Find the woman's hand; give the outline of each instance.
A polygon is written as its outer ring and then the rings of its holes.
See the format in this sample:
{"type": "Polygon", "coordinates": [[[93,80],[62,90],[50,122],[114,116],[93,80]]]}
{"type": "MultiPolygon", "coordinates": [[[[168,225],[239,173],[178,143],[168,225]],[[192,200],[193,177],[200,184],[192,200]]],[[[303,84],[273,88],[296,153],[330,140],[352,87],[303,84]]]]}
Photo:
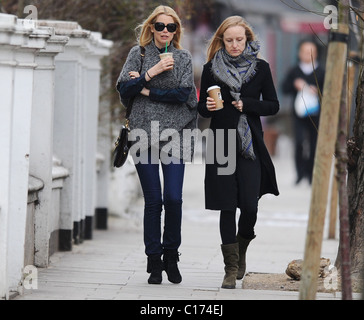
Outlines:
{"type": "Polygon", "coordinates": [[[316,86],[307,84],[303,79],[299,78],[294,81],[294,85],[297,91],[301,91],[306,87],[308,87],[310,90],[312,94],[318,94],[318,90],[316,86]]]}
{"type": "Polygon", "coordinates": [[[243,112],[243,101],[241,100],[237,101],[233,101],[232,103],[239,112],[243,112]]]}
{"type": "Polygon", "coordinates": [[[175,60],[172,58],[165,58],[167,59],[160,60],[155,66],[148,70],[148,73],[152,78],[166,71],[172,70],[174,67],[175,60]]]}
{"type": "Polygon", "coordinates": [[[303,89],[307,84],[303,79],[299,78],[297,78],[294,82],[294,87],[295,87],[297,91],[302,91],[303,89]]]}
{"type": "Polygon", "coordinates": [[[145,88],[145,86],[140,93],[145,96],[149,97],[150,93],[150,90],[145,88]]]}
{"type": "Polygon", "coordinates": [[[130,73],[129,71],[129,75],[131,79],[135,79],[140,77],[140,74],[139,73],[135,71],[131,71],[130,73]]]}
{"type": "Polygon", "coordinates": [[[207,106],[208,111],[216,111],[216,103],[214,99],[210,97],[207,97],[206,108],[207,106]]]}
{"type": "MultiPolygon", "coordinates": [[[[161,60],[153,67],[146,72],[146,80],[149,81],[156,76],[166,71],[172,70],[174,68],[174,64],[175,62],[173,58],[167,58],[162,60],[161,60]]],[[[139,73],[135,71],[128,72],[131,79],[135,79],[140,77],[139,73]]]]}

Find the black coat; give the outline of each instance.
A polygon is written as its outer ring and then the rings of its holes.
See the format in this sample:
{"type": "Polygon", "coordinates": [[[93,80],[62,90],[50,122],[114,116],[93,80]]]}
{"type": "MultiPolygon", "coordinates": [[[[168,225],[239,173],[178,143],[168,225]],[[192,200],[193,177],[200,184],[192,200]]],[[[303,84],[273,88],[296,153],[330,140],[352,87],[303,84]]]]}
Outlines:
{"type": "MultiPolygon", "coordinates": [[[[263,137],[263,131],[260,117],[275,115],[279,110],[279,103],[273,81],[269,65],[266,61],[258,59],[256,75],[247,83],[243,84],[241,91],[241,95],[243,103],[243,111],[246,115],[252,132],[254,149],[261,164],[261,181],[259,198],[265,194],[270,193],[275,195],[279,195],[274,166],[269,153],[265,145],[263,137]]],[[[198,108],[200,115],[205,118],[211,118],[210,128],[216,137],[216,130],[221,128],[224,132],[224,152],[226,157],[228,154],[228,130],[237,128],[238,121],[241,114],[232,104],[233,100],[228,86],[216,80],[211,71],[212,63],[208,62],[204,67],[201,79],[201,87],[200,98],[198,108]],[[224,102],[224,109],[212,112],[208,111],[206,106],[207,90],[212,85],[220,85],[221,91],[224,102]]],[[[218,169],[227,165],[220,165],[216,160],[216,138],[214,144],[215,161],[206,163],[205,184],[205,199],[206,209],[217,210],[235,210],[238,206],[238,192],[236,170],[231,175],[218,175],[218,169]]],[[[212,145],[209,144],[207,148],[207,155],[212,145]]],[[[236,157],[242,157],[237,152],[236,157]]]]}
{"type": "MultiPolygon", "coordinates": [[[[295,117],[299,117],[298,116],[293,105],[298,92],[294,85],[294,81],[299,78],[303,79],[308,85],[318,86],[322,94],[323,93],[325,74],[325,70],[320,66],[317,67],[313,73],[306,75],[301,69],[298,65],[289,70],[282,84],[282,89],[284,93],[291,96],[292,100],[292,113],[295,117]]],[[[310,116],[318,126],[319,114],[316,116],[310,116]]]]}

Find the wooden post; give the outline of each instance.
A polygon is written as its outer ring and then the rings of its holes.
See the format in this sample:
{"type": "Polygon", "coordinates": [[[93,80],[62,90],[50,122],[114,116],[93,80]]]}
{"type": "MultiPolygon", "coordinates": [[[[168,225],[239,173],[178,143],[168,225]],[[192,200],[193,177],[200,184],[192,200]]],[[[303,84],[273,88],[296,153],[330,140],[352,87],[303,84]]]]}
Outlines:
{"type": "Polygon", "coordinates": [[[312,300],[316,299],[317,284],[325,218],[326,212],[331,167],[332,159],[335,149],[335,145],[337,134],[339,111],[343,82],[343,78],[346,65],[347,55],[347,39],[349,31],[347,20],[342,17],[348,14],[348,0],[343,0],[339,2],[339,19],[338,30],[331,30],[330,40],[328,50],[328,55],[321,114],[314,169],[313,175],[312,192],[308,225],[299,297],[302,300],[312,300]]]}

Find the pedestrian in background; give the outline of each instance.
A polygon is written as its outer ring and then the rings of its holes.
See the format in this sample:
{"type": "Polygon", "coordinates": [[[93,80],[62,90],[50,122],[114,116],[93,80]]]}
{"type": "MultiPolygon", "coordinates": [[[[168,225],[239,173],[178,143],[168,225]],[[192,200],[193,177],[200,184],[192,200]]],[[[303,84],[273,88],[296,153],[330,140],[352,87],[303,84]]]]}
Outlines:
{"type": "Polygon", "coordinates": [[[318,61],[318,47],[313,41],[307,40],[303,40],[300,44],[298,50],[298,55],[299,61],[297,65],[290,69],[283,83],[282,88],[283,92],[291,96],[292,102],[292,121],[294,133],[294,156],[296,172],[296,185],[306,178],[311,185],[317,140],[320,112],[320,102],[319,91],[323,91],[325,71],[318,61]]]}
{"type": "Polygon", "coordinates": [[[256,237],[254,229],[257,220],[258,204],[259,198],[268,193],[279,195],[274,167],[263,139],[263,133],[260,117],[275,115],[279,110],[279,104],[271,73],[269,64],[258,57],[260,50],[260,44],[248,23],[241,16],[233,16],[228,18],[220,25],[212,39],[208,48],[208,63],[204,66],[201,81],[201,90],[198,108],[200,115],[206,118],[211,118],[210,128],[214,134],[219,130],[224,132],[224,144],[219,144],[214,141],[211,150],[208,142],[207,153],[214,152],[214,164],[206,163],[205,182],[205,201],[206,209],[221,211],[220,216],[220,233],[222,241],[221,248],[225,265],[225,273],[222,288],[232,289],[236,287],[236,279],[243,279],[246,269],[246,253],[249,243],[256,237]],[[216,155],[219,147],[225,149],[219,153],[228,154],[228,138],[230,129],[234,129],[237,148],[236,153],[236,169],[232,175],[219,175],[218,169],[222,167],[219,163],[216,155]],[[221,88],[221,94],[224,101],[224,108],[216,111],[216,101],[207,95],[208,88],[216,85],[221,88]],[[240,207],[240,217],[238,223],[238,231],[236,225],[236,209],[240,207]]]}
{"type": "Polygon", "coordinates": [[[162,280],[162,270],[166,271],[169,281],[173,283],[179,283],[183,280],[178,268],[179,254],[178,250],[181,244],[182,198],[182,194],[185,166],[185,161],[190,155],[185,156],[183,152],[183,129],[195,129],[197,119],[197,99],[192,66],[192,59],[189,52],[181,48],[182,27],[180,18],[172,8],[165,6],[158,6],[140,27],[139,45],[132,48],[119,77],[117,86],[121,99],[129,99],[135,97],[130,118],[130,130],[141,129],[148,134],[148,140],[133,157],[143,192],[145,202],[144,219],[144,234],[145,252],[148,258],[147,272],[150,273],[148,284],[160,284],[162,280]],[[171,152],[162,152],[163,147],[170,143],[168,139],[156,141],[151,136],[159,136],[165,130],[169,130],[179,137],[177,140],[177,149],[173,148],[171,152]],[[141,65],[141,46],[145,48],[145,55],[141,75],[138,71],[141,65]],[[163,206],[165,211],[163,235],[161,228],[161,217],[163,206]],[[174,56],[162,60],[159,54],[167,52],[174,56]],[[160,164],[162,168],[164,185],[162,190],[160,175],[160,164]],[[152,122],[158,123],[157,129],[152,132],[152,122]]]}

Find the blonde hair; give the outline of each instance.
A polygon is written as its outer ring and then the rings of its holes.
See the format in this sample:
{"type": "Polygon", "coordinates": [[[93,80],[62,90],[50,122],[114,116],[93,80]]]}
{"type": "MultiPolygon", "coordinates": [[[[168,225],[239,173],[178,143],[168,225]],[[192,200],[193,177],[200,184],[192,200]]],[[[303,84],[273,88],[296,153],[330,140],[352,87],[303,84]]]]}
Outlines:
{"type": "Polygon", "coordinates": [[[172,17],[177,26],[176,34],[174,35],[173,42],[174,47],[178,49],[182,49],[181,42],[182,35],[183,33],[181,20],[175,11],[171,7],[160,5],[154,10],[151,14],[142,24],[137,27],[137,33],[140,29],[139,40],[139,45],[143,46],[147,46],[152,42],[153,38],[153,34],[151,30],[152,25],[156,22],[158,17],[163,14],[172,17]]]}
{"type": "Polygon", "coordinates": [[[219,50],[224,47],[223,37],[226,30],[232,27],[237,26],[241,26],[245,28],[246,32],[247,41],[250,42],[256,40],[256,37],[251,27],[242,17],[238,16],[231,16],[223,21],[219,28],[217,30],[214,35],[210,41],[207,52],[207,57],[208,61],[211,61],[219,50]]]}

